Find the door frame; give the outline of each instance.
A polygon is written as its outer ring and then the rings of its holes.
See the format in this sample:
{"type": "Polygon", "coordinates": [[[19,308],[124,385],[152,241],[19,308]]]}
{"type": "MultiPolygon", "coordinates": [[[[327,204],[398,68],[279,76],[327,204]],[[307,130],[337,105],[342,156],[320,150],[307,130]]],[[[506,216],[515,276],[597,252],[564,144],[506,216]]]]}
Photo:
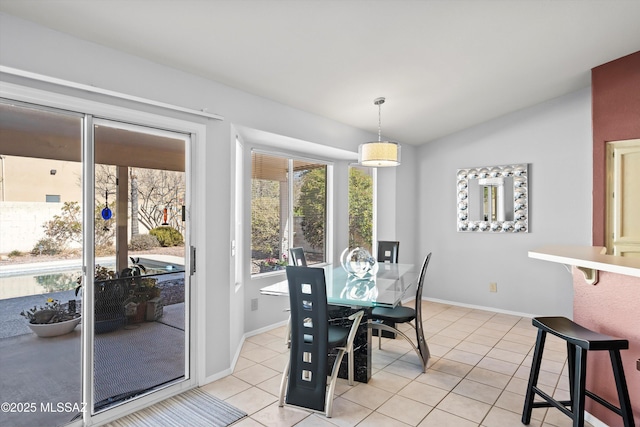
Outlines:
{"type": "Polygon", "coordinates": [[[605,242],[608,253],[610,254],[622,256],[624,252],[632,252],[636,253],[640,252],[640,247],[636,241],[622,235],[621,222],[623,221],[621,209],[621,196],[615,197],[615,194],[621,194],[622,190],[620,176],[622,172],[621,157],[630,153],[636,153],[640,148],[640,139],[636,139],[609,141],[606,144],[606,215],[605,242]]]}
{"type": "MultiPolygon", "coordinates": [[[[88,426],[107,423],[201,384],[205,378],[205,356],[202,343],[196,347],[196,342],[204,338],[204,309],[195,301],[204,301],[204,290],[198,286],[198,273],[191,271],[193,248],[205,245],[204,238],[190,231],[204,225],[205,211],[205,187],[196,183],[203,181],[205,166],[204,146],[206,141],[206,124],[181,119],[141,110],[153,110],[153,108],[140,103],[140,110],[128,108],[84,98],[5,82],[0,82],[0,97],[35,105],[85,114],[82,162],[83,178],[83,202],[94,201],[93,143],[86,139],[93,130],[92,117],[190,135],[191,141],[185,154],[185,169],[188,189],[185,202],[188,222],[185,247],[185,279],[190,279],[190,291],[188,309],[191,318],[185,317],[185,333],[189,336],[186,350],[190,367],[188,379],[94,415],[87,409],[81,419],[66,425],[71,426],[88,426]]],[[[83,328],[82,343],[82,372],[83,400],[89,403],[86,408],[92,408],[92,403],[87,400],[91,395],[92,385],[93,353],[85,350],[93,348],[93,328],[83,328]]],[[[87,267],[95,264],[93,252],[93,236],[94,224],[93,209],[84,209],[83,277],[87,279],[87,267]]],[[[92,273],[85,295],[87,310],[92,308],[92,273]]]]}

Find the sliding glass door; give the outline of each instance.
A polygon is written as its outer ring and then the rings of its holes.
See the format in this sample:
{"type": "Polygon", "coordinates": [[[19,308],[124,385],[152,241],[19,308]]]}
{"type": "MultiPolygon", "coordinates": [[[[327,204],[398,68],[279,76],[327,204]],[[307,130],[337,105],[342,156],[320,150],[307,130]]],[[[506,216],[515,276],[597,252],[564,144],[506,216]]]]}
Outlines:
{"type": "Polygon", "coordinates": [[[189,169],[190,135],[104,119],[91,115],[0,99],[0,400],[9,405],[0,412],[0,426],[64,425],[99,422],[125,412],[133,399],[153,400],[155,391],[167,395],[193,384],[190,360],[190,275],[185,272],[189,234],[189,169]],[[50,332],[65,323],[68,329],[50,332]]]}
{"type": "Polygon", "coordinates": [[[185,160],[189,139],[186,135],[110,121],[95,119],[93,123],[94,155],[95,160],[93,201],[95,222],[94,245],[93,311],[94,315],[93,368],[94,411],[98,412],[188,378],[186,320],[189,278],[185,274],[185,251],[188,225],[184,216],[187,191],[185,160]]]}

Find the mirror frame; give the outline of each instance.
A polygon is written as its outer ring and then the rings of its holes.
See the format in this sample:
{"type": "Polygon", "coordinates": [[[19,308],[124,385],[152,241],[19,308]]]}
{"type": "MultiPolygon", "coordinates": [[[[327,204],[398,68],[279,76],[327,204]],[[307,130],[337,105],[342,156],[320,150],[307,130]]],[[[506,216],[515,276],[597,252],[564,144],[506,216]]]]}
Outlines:
{"type": "Polygon", "coordinates": [[[464,232],[523,233],[529,233],[529,219],[528,210],[529,206],[528,195],[528,163],[468,168],[457,170],[457,232],[464,232]],[[513,221],[481,221],[469,220],[469,189],[470,181],[488,178],[498,178],[500,177],[513,177],[513,195],[514,199],[513,212],[513,221]]]}

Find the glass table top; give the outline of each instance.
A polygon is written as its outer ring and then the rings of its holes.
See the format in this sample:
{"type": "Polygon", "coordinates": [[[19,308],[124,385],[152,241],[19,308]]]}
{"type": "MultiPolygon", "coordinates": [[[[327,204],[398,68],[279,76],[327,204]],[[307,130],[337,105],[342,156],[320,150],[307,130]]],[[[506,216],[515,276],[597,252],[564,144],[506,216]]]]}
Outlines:
{"type": "MultiPolygon", "coordinates": [[[[341,266],[327,265],[321,268],[325,271],[325,277],[327,288],[327,303],[335,305],[371,307],[377,306],[394,307],[399,304],[409,287],[416,282],[416,276],[413,264],[401,264],[379,263],[377,272],[375,276],[360,278],[353,276],[349,276],[341,266]]],[[[288,282],[285,280],[260,289],[262,295],[288,296],[288,282]]]]}

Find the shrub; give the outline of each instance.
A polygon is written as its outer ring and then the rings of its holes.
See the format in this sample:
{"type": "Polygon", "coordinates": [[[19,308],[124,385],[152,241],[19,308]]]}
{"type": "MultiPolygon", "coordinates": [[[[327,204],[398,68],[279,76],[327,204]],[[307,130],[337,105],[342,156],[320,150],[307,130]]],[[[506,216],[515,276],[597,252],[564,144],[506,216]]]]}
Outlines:
{"type": "Polygon", "coordinates": [[[183,237],[179,231],[174,228],[166,226],[161,226],[153,229],[149,231],[149,234],[156,237],[160,245],[164,247],[181,245],[184,242],[183,237]]]}
{"type": "Polygon", "coordinates": [[[41,238],[35,245],[30,254],[37,255],[41,254],[46,255],[53,255],[57,254],[61,252],[59,245],[54,239],[48,238],[41,238]]]}
{"type": "Polygon", "coordinates": [[[159,242],[158,238],[153,235],[147,234],[138,234],[132,236],[129,246],[129,249],[134,250],[146,250],[154,248],[160,246],[160,242],[159,242]]]}
{"type": "Polygon", "coordinates": [[[11,258],[12,257],[19,257],[23,255],[23,253],[21,251],[17,250],[13,250],[7,255],[11,258]]]}

